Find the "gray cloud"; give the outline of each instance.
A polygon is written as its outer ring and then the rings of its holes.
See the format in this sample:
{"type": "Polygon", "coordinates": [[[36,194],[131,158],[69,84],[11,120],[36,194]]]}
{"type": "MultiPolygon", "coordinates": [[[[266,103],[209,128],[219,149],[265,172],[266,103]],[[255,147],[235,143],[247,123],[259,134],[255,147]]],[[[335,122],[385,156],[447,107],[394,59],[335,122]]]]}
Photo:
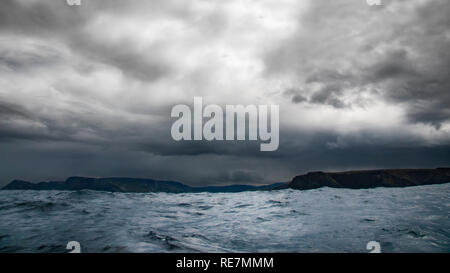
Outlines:
{"type": "Polygon", "coordinates": [[[286,94],[291,94],[294,103],[307,101],[314,104],[324,104],[339,108],[351,106],[354,102],[345,102],[341,99],[347,94],[357,91],[359,95],[369,92],[379,92],[381,100],[404,105],[407,109],[407,115],[412,123],[420,122],[430,124],[438,128],[441,123],[449,121],[450,96],[448,91],[450,86],[450,67],[448,29],[450,22],[447,15],[450,11],[447,1],[419,2],[385,1],[383,9],[372,10],[368,7],[361,7],[361,3],[349,2],[315,1],[308,15],[300,18],[300,24],[306,28],[274,51],[269,53],[266,58],[267,72],[271,75],[296,71],[299,92],[293,94],[289,89],[286,94]],[[311,83],[321,83],[320,87],[307,96],[304,91],[311,88],[311,83]],[[317,47],[325,49],[320,51],[317,47]]]}
{"type": "MultiPolygon", "coordinates": [[[[134,40],[121,39],[114,41],[105,41],[91,35],[87,32],[88,24],[103,14],[115,14],[119,20],[122,15],[158,16],[158,13],[165,13],[164,6],[172,13],[179,15],[184,12],[176,9],[171,11],[171,5],[160,1],[149,4],[135,1],[126,4],[121,1],[110,1],[106,6],[99,1],[90,1],[79,7],[74,8],[67,5],[65,0],[57,1],[46,0],[27,3],[10,0],[3,2],[0,14],[0,29],[6,32],[17,34],[21,33],[30,37],[46,37],[60,41],[74,51],[86,57],[117,67],[123,72],[142,80],[147,81],[155,80],[170,72],[172,64],[161,57],[165,45],[155,44],[142,50],[135,50],[134,40]],[[143,9],[150,10],[153,12],[143,14],[139,5],[143,5],[143,9]]],[[[10,59],[6,54],[2,54],[3,61],[12,66],[27,66],[31,63],[21,59],[28,57],[23,55],[10,59]]],[[[41,51],[36,57],[48,62],[49,58],[42,58],[41,51]]]]}

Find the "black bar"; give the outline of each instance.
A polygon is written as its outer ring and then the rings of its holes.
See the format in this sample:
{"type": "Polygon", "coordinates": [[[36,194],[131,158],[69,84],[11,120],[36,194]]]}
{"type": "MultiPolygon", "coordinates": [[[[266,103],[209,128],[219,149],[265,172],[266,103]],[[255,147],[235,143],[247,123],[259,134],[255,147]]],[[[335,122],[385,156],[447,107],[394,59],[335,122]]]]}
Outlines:
{"type": "MultiPolygon", "coordinates": [[[[333,270],[342,269],[363,272],[367,270],[379,270],[383,272],[395,265],[405,270],[422,267],[426,264],[436,266],[441,265],[443,269],[450,256],[446,254],[298,254],[290,253],[262,254],[219,253],[213,254],[208,253],[202,254],[182,253],[158,254],[85,254],[0,254],[0,262],[4,268],[24,269],[37,269],[61,271],[68,269],[82,272],[96,270],[128,270],[149,272],[313,272],[317,270],[333,270]],[[177,267],[181,261],[189,260],[210,260],[207,271],[204,267],[177,267]],[[236,262],[240,259],[240,263],[236,262]]],[[[201,265],[199,261],[196,265],[201,265]]]]}

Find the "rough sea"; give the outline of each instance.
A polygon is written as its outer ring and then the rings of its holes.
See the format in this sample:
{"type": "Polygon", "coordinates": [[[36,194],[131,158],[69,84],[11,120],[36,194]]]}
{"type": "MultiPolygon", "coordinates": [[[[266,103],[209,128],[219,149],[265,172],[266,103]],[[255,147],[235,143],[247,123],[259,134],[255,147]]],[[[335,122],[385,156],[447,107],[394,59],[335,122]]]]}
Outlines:
{"type": "Polygon", "coordinates": [[[230,193],[192,193],[180,194],[158,193],[118,193],[87,191],[0,191],[0,252],[68,252],[66,246],[69,241],[80,242],[82,252],[370,252],[366,248],[368,241],[380,242],[382,252],[450,252],[450,184],[403,188],[382,188],[358,190],[325,188],[306,191],[289,190],[230,193]]]}

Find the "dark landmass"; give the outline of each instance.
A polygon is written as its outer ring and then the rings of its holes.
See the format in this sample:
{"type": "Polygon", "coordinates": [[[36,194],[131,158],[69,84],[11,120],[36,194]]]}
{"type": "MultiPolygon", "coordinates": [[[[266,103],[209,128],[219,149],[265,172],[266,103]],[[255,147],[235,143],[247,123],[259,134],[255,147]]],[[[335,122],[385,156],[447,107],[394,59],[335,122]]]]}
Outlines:
{"type": "Polygon", "coordinates": [[[379,187],[403,187],[446,183],[450,182],[450,168],[438,168],[436,169],[394,169],[336,172],[312,172],[294,177],[292,181],[288,183],[276,183],[262,186],[240,185],[196,187],[192,187],[179,182],[148,179],[116,177],[114,178],[101,178],[71,177],[64,181],[57,181],[34,183],[18,180],[14,180],[1,190],[91,190],[115,192],[157,192],[180,193],[205,192],[235,192],[265,190],[276,190],[289,188],[293,189],[304,190],[315,189],[323,187],[358,189],[363,189],[379,187]]]}
{"type": "Polygon", "coordinates": [[[15,180],[5,186],[2,190],[66,190],[70,191],[79,190],[90,190],[114,192],[135,192],[139,193],[152,192],[184,193],[195,192],[236,192],[260,190],[269,190],[280,186],[283,183],[278,183],[262,186],[240,185],[219,186],[197,187],[193,187],[174,181],[164,181],[151,179],[129,178],[124,177],[104,178],[71,177],[64,181],[56,181],[35,183],[19,180],[15,180]]]}
{"type": "Polygon", "coordinates": [[[312,172],[302,175],[294,177],[292,181],[283,187],[302,190],[314,189],[324,187],[358,189],[363,189],[381,187],[402,187],[437,184],[441,184],[450,182],[450,168],[439,168],[435,169],[394,169],[372,170],[337,172],[312,172]]]}

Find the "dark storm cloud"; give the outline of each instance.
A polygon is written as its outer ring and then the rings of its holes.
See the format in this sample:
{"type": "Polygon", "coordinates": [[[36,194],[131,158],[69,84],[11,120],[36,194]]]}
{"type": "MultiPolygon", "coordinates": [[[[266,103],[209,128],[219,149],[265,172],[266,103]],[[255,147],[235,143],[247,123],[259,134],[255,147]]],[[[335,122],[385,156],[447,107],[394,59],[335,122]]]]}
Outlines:
{"type": "Polygon", "coordinates": [[[386,136],[384,141],[379,141],[380,136],[368,140],[369,132],[351,140],[345,139],[341,140],[337,134],[324,133],[301,137],[302,141],[296,141],[297,135],[286,136],[290,146],[282,145],[283,149],[278,152],[284,155],[276,158],[255,156],[251,157],[240,154],[234,156],[207,154],[199,155],[155,156],[138,150],[133,151],[117,143],[106,146],[67,142],[39,142],[39,146],[32,142],[23,142],[19,144],[1,143],[0,148],[4,153],[0,154],[2,178],[1,185],[17,178],[35,181],[46,180],[59,180],[74,175],[101,177],[116,176],[149,177],[179,181],[193,185],[204,185],[242,183],[259,184],[288,181],[294,176],[308,171],[319,170],[329,171],[376,168],[403,168],[448,166],[449,144],[430,147],[424,147],[413,141],[407,141],[402,145],[398,145],[399,141],[394,141],[386,136]]]}
{"type": "Polygon", "coordinates": [[[309,27],[307,31],[302,31],[289,42],[281,45],[279,49],[268,54],[266,60],[267,72],[271,74],[284,73],[293,69],[297,70],[299,85],[307,86],[296,88],[301,91],[294,94],[288,90],[286,94],[291,94],[293,103],[305,102],[329,105],[339,108],[351,107],[352,103],[341,101],[343,96],[355,90],[360,94],[367,92],[379,92],[382,100],[403,105],[407,108],[407,115],[411,123],[427,123],[439,128],[441,123],[450,121],[450,97],[450,55],[448,50],[450,43],[448,36],[450,7],[446,0],[425,2],[386,1],[383,9],[373,10],[361,7],[361,3],[353,4],[349,1],[313,1],[312,12],[300,19],[301,25],[309,27]],[[313,82],[321,83],[320,87],[307,96],[304,91],[313,82]],[[319,40],[328,47],[320,51],[315,49],[314,45],[319,44],[319,40]],[[309,53],[309,58],[304,57],[309,53]]]}
{"type": "Polygon", "coordinates": [[[0,115],[2,118],[2,120],[11,117],[17,116],[25,118],[29,118],[31,115],[28,111],[24,109],[19,105],[9,103],[2,101],[0,101],[0,115]]]}
{"type": "Polygon", "coordinates": [[[21,140],[25,139],[30,140],[47,139],[43,135],[28,128],[24,128],[16,125],[18,122],[23,123],[35,123],[36,119],[35,115],[20,105],[3,101],[0,101],[0,141],[8,141],[21,140]]]}
{"type": "Polygon", "coordinates": [[[230,155],[253,156],[259,157],[260,156],[274,156],[274,153],[261,154],[259,150],[259,142],[254,141],[252,142],[232,142],[204,141],[179,141],[179,142],[172,140],[170,135],[166,135],[165,141],[162,141],[163,138],[153,141],[146,139],[142,139],[143,143],[138,144],[135,148],[140,150],[159,155],[180,156],[187,156],[206,155],[210,154],[215,155],[230,155]]]}

